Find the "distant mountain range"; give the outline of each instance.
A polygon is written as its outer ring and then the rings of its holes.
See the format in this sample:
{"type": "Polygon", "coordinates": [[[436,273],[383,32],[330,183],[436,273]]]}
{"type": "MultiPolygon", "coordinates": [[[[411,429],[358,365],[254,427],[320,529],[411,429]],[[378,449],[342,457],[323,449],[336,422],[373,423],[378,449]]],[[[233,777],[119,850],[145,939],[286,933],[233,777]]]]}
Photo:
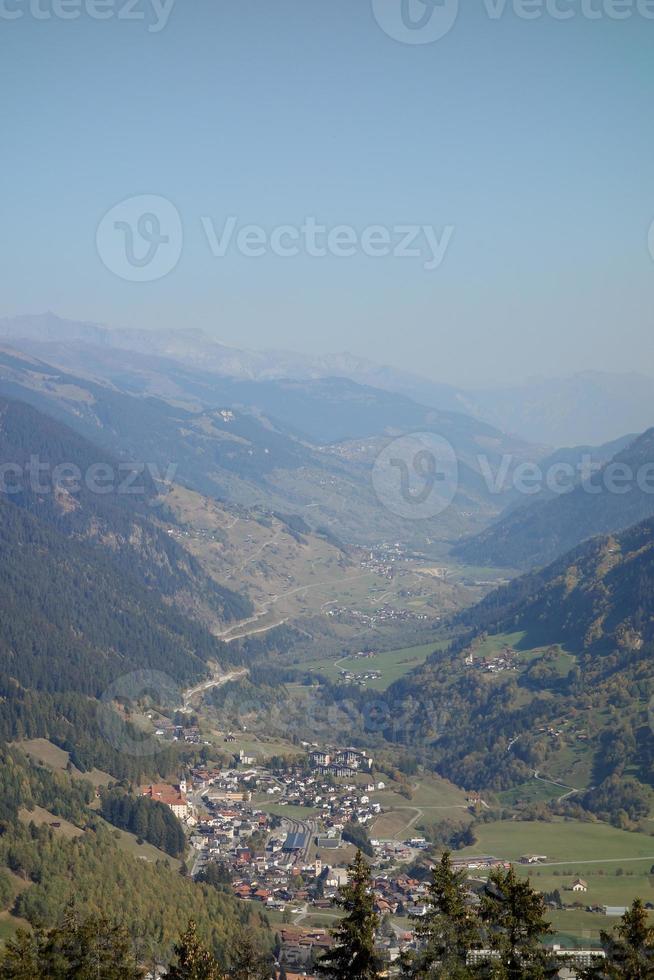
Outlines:
{"type": "Polygon", "coordinates": [[[200,493],[230,503],[303,516],[313,528],[324,528],[341,540],[369,543],[389,538],[424,542],[426,536],[447,543],[485,526],[503,507],[502,497],[489,491],[479,467],[480,454],[498,468],[504,455],[517,462],[538,456],[539,450],[465,415],[426,408],[405,397],[338,378],[309,381],[240,381],[182,365],[165,357],[85,345],[79,348],[72,341],[48,347],[57,364],[9,346],[0,349],[0,394],[28,402],[114,455],[154,465],[162,475],[172,463],[176,482],[200,493]],[[394,437],[417,431],[446,436],[458,460],[459,487],[452,507],[431,521],[411,521],[397,516],[376,497],[371,476],[375,458],[394,437]]]}
{"type": "MultiPolygon", "coordinates": [[[[466,562],[522,568],[545,565],[585,540],[599,534],[615,533],[654,515],[654,429],[649,429],[618,452],[586,481],[578,482],[571,492],[554,496],[550,494],[510,510],[503,518],[469,540],[464,540],[453,547],[455,556],[466,562]]],[[[543,461],[540,466],[546,471],[548,461],[543,461]]]]}
{"type": "Polygon", "coordinates": [[[561,378],[535,378],[523,385],[511,388],[471,392],[460,408],[510,432],[515,432],[534,442],[560,446],[571,446],[581,443],[599,444],[619,438],[625,433],[644,430],[654,423],[654,379],[634,372],[625,374],[588,371],[561,378]]]}
{"type": "Polygon", "coordinates": [[[196,371],[241,381],[309,381],[336,377],[380,390],[396,393],[427,407],[471,416],[530,442],[551,446],[572,446],[584,443],[598,445],[632,432],[643,431],[653,423],[654,379],[643,375],[585,372],[562,378],[535,378],[522,385],[466,390],[349,354],[308,355],[278,350],[250,351],[223,345],[197,329],[151,331],[116,329],[93,323],[72,322],[48,313],[0,319],[0,336],[16,346],[75,371],[84,370],[106,372],[113,363],[115,370],[122,363],[117,351],[167,359],[196,371]]]}

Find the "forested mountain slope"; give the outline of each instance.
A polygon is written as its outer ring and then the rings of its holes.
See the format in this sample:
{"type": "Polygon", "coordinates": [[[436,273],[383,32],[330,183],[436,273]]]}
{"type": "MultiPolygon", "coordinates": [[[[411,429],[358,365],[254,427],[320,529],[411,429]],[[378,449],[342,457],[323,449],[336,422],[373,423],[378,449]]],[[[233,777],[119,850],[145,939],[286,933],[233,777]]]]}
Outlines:
{"type": "Polygon", "coordinates": [[[98,463],[116,476],[116,460],[57,422],[20,403],[0,400],[0,451],[2,458],[0,505],[0,738],[45,737],[73,752],[81,769],[97,766],[117,775],[169,768],[171,762],[128,758],[101,735],[97,701],[117,679],[141,669],[164,673],[180,702],[182,688],[209,674],[209,664],[230,662],[230,650],[210,633],[207,620],[232,618],[249,610],[249,602],[212,581],[178,543],[156,525],[152,504],[156,490],[146,482],[138,495],[122,494],[116,481],[103,479],[101,492],[87,477],[98,463]]]}
{"type": "Polygon", "coordinates": [[[227,621],[248,615],[252,609],[248,599],[221,587],[204,575],[200,567],[156,522],[162,510],[155,478],[158,472],[133,459],[121,459],[76,434],[67,426],[19,401],[0,398],[0,457],[4,463],[0,488],[6,500],[30,513],[43,523],[67,537],[88,542],[110,557],[116,567],[140,583],[141,587],[173,601],[180,607],[208,620],[227,621]]]}
{"type": "Polygon", "coordinates": [[[526,630],[526,643],[562,643],[577,652],[587,651],[602,652],[621,647],[639,650],[654,641],[654,519],[649,519],[616,535],[596,537],[581,545],[543,570],[525,575],[494,591],[476,606],[460,615],[458,622],[493,633],[526,630]]]}
{"type": "Polygon", "coordinates": [[[654,738],[648,713],[654,685],[654,525],[654,518],[618,534],[588,541],[542,571],[526,575],[495,591],[455,621],[462,634],[446,654],[436,654],[422,667],[395,684],[388,692],[390,713],[400,741],[408,741],[443,774],[464,786],[503,789],[529,779],[536,770],[564,773],[575,757],[582,768],[573,777],[589,794],[575,798],[596,809],[599,790],[609,779],[611,806],[601,796],[601,805],[616,818],[630,793],[641,801],[629,816],[635,820],[645,792],[638,785],[653,786],[654,738]]]}
{"type": "Polygon", "coordinates": [[[648,430],[619,452],[586,483],[577,485],[571,492],[516,509],[476,536],[454,547],[455,556],[466,562],[521,568],[526,568],[545,565],[581,542],[595,535],[620,531],[654,514],[654,428],[648,430]]]}
{"type": "Polygon", "coordinates": [[[119,675],[144,667],[165,671],[178,681],[193,681],[207,672],[207,660],[222,656],[222,647],[204,627],[163,602],[90,544],[66,537],[0,496],[0,546],[3,554],[0,569],[0,671],[26,687],[46,691],[80,691],[97,697],[119,675]]]}
{"type": "Polygon", "coordinates": [[[116,835],[89,805],[94,801],[94,787],[84,780],[74,779],[64,772],[55,773],[29,762],[19,750],[0,745],[0,876],[9,890],[16,893],[12,911],[37,929],[58,924],[66,909],[83,910],[85,914],[96,912],[121,922],[129,914],[128,926],[141,962],[149,964],[166,960],[171,955],[173,943],[190,917],[196,921],[200,933],[226,966],[236,956],[245,932],[254,948],[267,949],[272,939],[263,916],[228,893],[181,876],[163,857],[155,862],[135,856],[121,847],[116,835]],[[30,814],[37,805],[78,828],[79,833],[73,837],[50,825],[31,822],[30,814]]]}

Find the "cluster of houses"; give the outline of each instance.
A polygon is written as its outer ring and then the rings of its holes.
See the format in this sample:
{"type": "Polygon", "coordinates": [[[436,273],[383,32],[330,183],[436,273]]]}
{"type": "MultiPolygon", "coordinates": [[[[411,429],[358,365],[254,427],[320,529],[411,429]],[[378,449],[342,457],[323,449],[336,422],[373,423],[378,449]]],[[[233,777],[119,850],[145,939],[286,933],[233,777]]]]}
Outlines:
{"type": "Polygon", "coordinates": [[[345,683],[363,686],[368,682],[380,679],[382,676],[382,672],[378,670],[367,670],[363,672],[356,672],[342,668],[339,671],[339,676],[345,683]]]}
{"type": "Polygon", "coordinates": [[[327,775],[332,777],[340,773],[351,779],[357,771],[346,765],[329,763],[324,766],[317,766],[312,774],[308,775],[301,770],[290,771],[278,778],[283,788],[283,797],[278,800],[281,807],[288,805],[308,807],[318,812],[319,817],[326,828],[339,832],[348,822],[356,822],[366,826],[383,811],[381,805],[370,798],[372,793],[385,787],[385,783],[373,780],[361,785],[349,783],[337,783],[324,781],[320,776],[327,775]]]}
{"type": "Polygon", "coordinates": [[[395,577],[395,567],[385,558],[377,556],[372,550],[360,560],[360,567],[365,570],[373,573],[390,581],[395,577]]]}
{"type": "Polygon", "coordinates": [[[564,731],[560,728],[556,728],[549,726],[544,726],[537,729],[539,734],[543,734],[553,740],[556,740],[560,738],[564,735],[564,731]]]}
{"type": "Polygon", "coordinates": [[[483,657],[475,658],[471,651],[464,659],[465,666],[480,670],[484,673],[492,674],[496,674],[504,672],[508,670],[517,670],[518,666],[515,652],[510,647],[506,647],[500,655],[491,658],[487,657],[483,657]]]}
{"type": "Polygon", "coordinates": [[[171,741],[182,741],[193,744],[200,744],[202,740],[200,729],[196,726],[185,726],[174,723],[167,719],[163,719],[158,722],[155,732],[156,736],[171,741]]]}
{"type": "Polygon", "coordinates": [[[373,768],[373,758],[366,752],[351,748],[333,751],[317,749],[309,753],[309,763],[312,769],[323,775],[329,775],[339,778],[351,778],[362,772],[371,772],[373,768]]]}
{"type": "MultiPolygon", "coordinates": [[[[364,824],[381,811],[380,804],[370,802],[369,792],[386,787],[369,776],[374,762],[366,752],[351,748],[324,751],[313,747],[306,766],[292,764],[274,773],[263,767],[224,769],[194,768],[191,773],[194,799],[198,808],[189,801],[189,784],[183,779],[175,786],[163,783],[140,787],[143,794],[166,805],[188,825],[193,851],[192,874],[197,877],[213,861],[222,867],[236,897],[243,901],[261,904],[264,908],[282,911],[304,908],[317,911],[330,909],[348,877],[341,833],[352,820],[364,824]],[[271,794],[279,806],[292,803],[308,805],[319,815],[308,824],[270,814],[251,801],[255,792],[258,799],[271,794]],[[334,764],[370,781],[358,780],[358,784],[337,784],[320,778],[321,770],[334,764]]],[[[427,910],[428,883],[413,877],[404,869],[428,844],[424,837],[414,837],[404,841],[372,840],[374,909],[389,927],[378,936],[378,946],[388,962],[395,962],[404,950],[416,948],[416,937],[407,918],[407,930],[398,925],[397,919],[423,916],[427,910]]],[[[332,941],[328,931],[293,924],[280,929],[279,962],[285,965],[287,978],[313,977],[313,966],[332,941]]],[[[453,868],[471,873],[470,902],[478,902],[473,879],[494,868],[510,868],[510,863],[489,855],[453,857],[453,868]]],[[[547,860],[546,855],[526,854],[519,860],[526,865],[541,865],[547,860]]],[[[585,893],[588,887],[584,880],[576,877],[567,888],[574,893],[585,893]]],[[[616,915],[623,910],[602,908],[606,915],[616,915]]]]}
{"type": "Polygon", "coordinates": [[[425,614],[416,612],[406,609],[400,609],[385,603],[373,612],[366,612],[346,606],[332,605],[326,611],[326,616],[340,621],[354,623],[366,628],[373,628],[385,623],[403,623],[411,621],[426,621],[432,618],[425,614]]]}
{"type": "MultiPolygon", "coordinates": [[[[333,939],[326,929],[303,927],[299,924],[284,926],[279,933],[279,962],[284,965],[287,977],[309,980],[315,980],[313,969],[320,958],[332,945],[333,939]]],[[[382,920],[388,916],[421,916],[425,914],[427,887],[424,883],[405,875],[399,875],[394,878],[386,876],[376,876],[373,882],[375,909],[382,920]]],[[[384,961],[391,965],[390,975],[394,975],[392,964],[397,963],[403,951],[419,949],[420,940],[410,925],[405,929],[396,926],[387,931],[380,930],[376,938],[376,946],[384,961]]],[[[604,955],[601,951],[584,948],[572,950],[554,946],[552,951],[564,962],[571,961],[572,969],[563,968],[559,976],[576,976],[578,970],[585,969],[604,955]]],[[[471,963],[486,960],[496,955],[489,950],[477,950],[470,953],[469,959],[471,963]]],[[[471,904],[477,904],[480,900],[473,889],[468,896],[471,904]]]]}
{"type": "MultiPolygon", "coordinates": [[[[284,926],[280,932],[279,962],[284,965],[287,980],[315,980],[315,975],[312,970],[318,960],[332,945],[334,941],[329,932],[325,929],[295,926],[284,926]]],[[[386,962],[396,961],[400,955],[402,942],[404,946],[413,941],[413,933],[409,931],[398,935],[385,936],[378,935],[376,942],[377,950],[386,962]]]]}
{"type": "Polygon", "coordinates": [[[195,827],[190,841],[197,854],[194,870],[197,875],[210,861],[217,861],[234,871],[251,866],[255,872],[265,872],[268,862],[266,845],[270,843],[270,854],[274,853],[274,842],[268,840],[272,827],[271,817],[242,802],[230,804],[205,799],[204,803],[207,813],[195,827]]]}

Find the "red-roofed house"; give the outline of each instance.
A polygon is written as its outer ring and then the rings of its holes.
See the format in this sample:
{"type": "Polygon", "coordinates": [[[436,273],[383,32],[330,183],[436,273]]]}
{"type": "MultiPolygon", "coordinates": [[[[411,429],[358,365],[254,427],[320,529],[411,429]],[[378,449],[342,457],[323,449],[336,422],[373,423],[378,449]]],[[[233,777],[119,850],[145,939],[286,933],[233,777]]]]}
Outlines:
{"type": "Polygon", "coordinates": [[[152,784],[147,786],[141,787],[141,795],[146,796],[155,801],[160,802],[168,806],[177,817],[181,819],[186,819],[190,812],[188,803],[186,797],[179,787],[172,786],[168,784],[163,783],[161,784],[152,784]]]}

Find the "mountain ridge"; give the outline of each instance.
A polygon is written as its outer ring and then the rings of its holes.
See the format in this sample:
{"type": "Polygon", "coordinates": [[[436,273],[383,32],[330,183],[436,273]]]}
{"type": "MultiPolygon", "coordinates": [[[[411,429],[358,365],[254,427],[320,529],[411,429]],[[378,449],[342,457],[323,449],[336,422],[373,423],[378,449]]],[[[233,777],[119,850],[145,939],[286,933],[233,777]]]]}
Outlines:
{"type": "Polygon", "coordinates": [[[461,560],[475,564],[493,564],[516,568],[526,568],[545,565],[581,542],[598,534],[620,531],[654,514],[654,428],[650,428],[618,452],[585,482],[578,482],[571,491],[513,509],[479,534],[454,546],[453,554],[461,560]],[[631,480],[619,483],[618,479],[622,473],[631,473],[631,480]]]}
{"type": "Polygon", "coordinates": [[[312,380],[335,376],[402,395],[432,408],[469,415],[529,442],[554,446],[571,446],[584,443],[599,444],[615,439],[629,431],[641,431],[650,425],[654,378],[635,372],[580,371],[566,377],[527,379],[523,384],[467,387],[435,380],[411,371],[380,364],[367,357],[346,352],[321,355],[271,349],[257,351],[238,348],[215,340],[200,328],[153,330],[114,328],[99,323],[70,321],[50,313],[0,318],[0,335],[27,350],[59,341],[92,345],[106,352],[119,349],[172,358],[188,366],[243,380],[312,380]]]}

